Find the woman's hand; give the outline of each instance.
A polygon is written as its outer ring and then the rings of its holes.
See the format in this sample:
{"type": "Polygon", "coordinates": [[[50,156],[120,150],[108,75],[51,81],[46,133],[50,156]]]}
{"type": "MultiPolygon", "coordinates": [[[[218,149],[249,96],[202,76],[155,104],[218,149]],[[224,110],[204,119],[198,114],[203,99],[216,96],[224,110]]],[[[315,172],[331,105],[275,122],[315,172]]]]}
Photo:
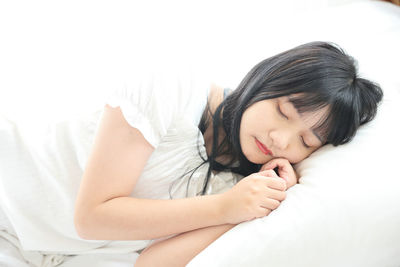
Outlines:
{"type": "Polygon", "coordinates": [[[281,201],[285,199],[286,195],[286,182],[281,178],[279,178],[273,170],[265,170],[260,172],[252,174],[242,179],[233,187],[229,190],[221,194],[222,208],[223,214],[226,218],[227,223],[235,224],[266,216],[273,210],[279,206],[281,201]]]}
{"type": "Polygon", "coordinates": [[[284,158],[276,158],[268,162],[261,167],[260,171],[268,170],[272,170],[276,168],[278,168],[278,172],[279,176],[285,180],[287,184],[287,189],[296,184],[297,184],[298,178],[298,177],[294,169],[288,160],[284,158]]]}

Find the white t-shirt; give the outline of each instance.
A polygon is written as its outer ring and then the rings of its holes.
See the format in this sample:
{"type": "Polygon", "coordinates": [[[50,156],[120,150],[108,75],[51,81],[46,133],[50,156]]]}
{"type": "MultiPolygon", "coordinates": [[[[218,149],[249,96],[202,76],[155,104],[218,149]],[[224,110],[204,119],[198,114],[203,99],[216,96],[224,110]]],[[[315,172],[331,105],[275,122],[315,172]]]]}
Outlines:
{"type": "MultiPolygon", "coordinates": [[[[0,219],[0,235],[13,234],[17,236],[24,250],[41,251],[45,253],[74,254],[101,253],[126,253],[144,249],[152,240],[133,241],[83,240],[77,235],[73,222],[74,206],[83,172],[102,113],[102,109],[86,117],[52,124],[48,128],[40,130],[40,134],[32,135],[32,131],[27,131],[8,121],[2,120],[0,141],[3,148],[0,152],[0,207],[6,218],[0,219]],[[34,141],[31,136],[37,136],[34,141]]],[[[198,147],[203,157],[207,158],[203,137],[197,126],[205,107],[211,81],[185,69],[154,69],[150,71],[143,70],[128,80],[104,102],[114,107],[120,106],[124,117],[130,125],[140,130],[144,137],[155,148],[130,196],[140,198],[163,199],[176,198],[194,196],[201,191],[209,164],[202,165],[192,176],[188,192],[186,186],[192,170],[203,162],[198,153],[198,147]],[[184,173],[188,173],[180,179],[184,173]]],[[[228,172],[222,172],[216,175],[212,174],[207,194],[220,193],[232,187],[239,176],[228,172]]]]}

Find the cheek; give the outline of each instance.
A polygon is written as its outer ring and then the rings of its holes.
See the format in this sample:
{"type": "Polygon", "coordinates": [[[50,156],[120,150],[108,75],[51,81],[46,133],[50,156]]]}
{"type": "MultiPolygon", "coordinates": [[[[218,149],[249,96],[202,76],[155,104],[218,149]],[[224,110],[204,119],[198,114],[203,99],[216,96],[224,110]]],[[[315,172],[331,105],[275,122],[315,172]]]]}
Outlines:
{"type": "Polygon", "coordinates": [[[291,152],[290,155],[287,156],[287,160],[288,159],[290,163],[295,164],[300,162],[309,156],[312,152],[313,151],[307,151],[302,149],[300,152],[299,150],[291,152]]]}
{"type": "Polygon", "coordinates": [[[246,145],[246,136],[249,135],[248,130],[249,127],[248,126],[245,120],[244,121],[242,116],[242,120],[240,125],[239,134],[239,140],[240,146],[242,150],[242,152],[244,152],[243,149],[246,145]]]}
{"type": "Polygon", "coordinates": [[[241,120],[239,133],[240,139],[241,141],[245,141],[246,137],[246,136],[251,135],[253,134],[254,128],[252,117],[247,114],[249,113],[244,113],[241,120]]]}

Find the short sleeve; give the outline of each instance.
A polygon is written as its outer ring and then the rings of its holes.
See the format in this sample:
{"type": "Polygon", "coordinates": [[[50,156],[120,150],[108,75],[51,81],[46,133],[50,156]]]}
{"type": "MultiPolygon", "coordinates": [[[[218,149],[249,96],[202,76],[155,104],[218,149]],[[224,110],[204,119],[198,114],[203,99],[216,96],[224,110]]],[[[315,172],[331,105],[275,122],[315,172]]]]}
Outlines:
{"type": "Polygon", "coordinates": [[[112,91],[104,103],[114,107],[120,107],[124,117],[129,124],[140,131],[148,142],[155,148],[157,147],[173,122],[183,116],[189,116],[194,121],[199,119],[199,111],[202,110],[207,98],[210,83],[207,75],[203,75],[190,68],[174,67],[162,65],[158,65],[139,69],[127,77],[121,86],[112,91]]]}

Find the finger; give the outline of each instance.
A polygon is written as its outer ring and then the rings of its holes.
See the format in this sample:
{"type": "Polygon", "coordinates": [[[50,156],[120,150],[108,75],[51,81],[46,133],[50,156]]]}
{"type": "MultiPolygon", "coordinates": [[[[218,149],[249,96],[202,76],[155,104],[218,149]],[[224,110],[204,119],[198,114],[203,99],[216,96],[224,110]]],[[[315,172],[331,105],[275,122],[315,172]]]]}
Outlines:
{"type": "Polygon", "coordinates": [[[258,175],[256,172],[253,177],[257,179],[259,179],[259,181],[263,183],[269,188],[271,188],[281,190],[283,191],[287,189],[288,184],[286,180],[278,176],[270,177],[272,176],[258,175]]]}
{"type": "Polygon", "coordinates": [[[274,158],[274,160],[272,160],[263,165],[262,168],[263,170],[272,169],[276,168],[278,165],[277,166],[277,162],[274,158]]]}
{"type": "Polygon", "coordinates": [[[272,210],[268,209],[266,209],[264,215],[265,216],[266,216],[270,214],[272,210]]]}
{"type": "Polygon", "coordinates": [[[262,204],[263,207],[271,210],[274,210],[279,207],[280,203],[281,202],[275,199],[268,198],[264,200],[262,204]]]}
{"type": "Polygon", "coordinates": [[[258,218],[264,217],[270,214],[271,210],[267,208],[261,207],[260,206],[258,212],[257,216],[258,214],[257,218],[258,218]]]}
{"type": "Polygon", "coordinates": [[[263,165],[263,167],[270,169],[272,169],[281,165],[286,164],[290,164],[288,160],[285,158],[275,158],[271,160],[270,161],[263,165]]]}
{"type": "Polygon", "coordinates": [[[274,170],[265,170],[258,173],[258,174],[268,177],[278,177],[278,176],[274,170]]]}
{"type": "Polygon", "coordinates": [[[283,158],[277,158],[270,161],[264,165],[264,168],[269,169],[273,169],[277,167],[280,169],[286,169],[290,166],[290,162],[287,159],[283,158]]]}
{"type": "Polygon", "coordinates": [[[264,180],[264,181],[268,188],[279,190],[283,191],[287,189],[287,184],[285,180],[281,178],[277,177],[266,177],[264,180]]]}
{"type": "Polygon", "coordinates": [[[288,160],[283,158],[277,158],[279,159],[275,159],[267,163],[268,164],[264,166],[267,168],[274,168],[278,167],[278,173],[279,177],[284,178],[286,181],[290,181],[289,180],[292,175],[295,179],[296,177],[293,168],[288,160]]]}
{"type": "Polygon", "coordinates": [[[268,192],[267,193],[267,197],[271,199],[273,199],[279,201],[283,201],[286,197],[286,191],[278,190],[269,188],[268,192]]]}

